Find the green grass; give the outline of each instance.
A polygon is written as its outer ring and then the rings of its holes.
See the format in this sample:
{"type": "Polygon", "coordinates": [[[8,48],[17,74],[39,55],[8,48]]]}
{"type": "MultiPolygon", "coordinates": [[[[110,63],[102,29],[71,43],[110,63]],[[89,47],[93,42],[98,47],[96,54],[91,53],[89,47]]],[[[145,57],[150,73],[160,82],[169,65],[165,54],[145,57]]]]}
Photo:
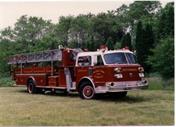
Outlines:
{"type": "Polygon", "coordinates": [[[174,125],[174,92],[166,90],[147,90],[133,91],[129,92],[127,97],[123,99],[112,98],[107,96],[103,96],[98,98],[94,100],[88,100],[90,101],[80,99],[77,94],[73,94],[66,96],[61,94],[53,95],[45,95],[39,94],[31,95],[26,92],[24,87],[0,87],[0,125],[13,125],[17,126],[22,125],[68,125],[174,125]]]}

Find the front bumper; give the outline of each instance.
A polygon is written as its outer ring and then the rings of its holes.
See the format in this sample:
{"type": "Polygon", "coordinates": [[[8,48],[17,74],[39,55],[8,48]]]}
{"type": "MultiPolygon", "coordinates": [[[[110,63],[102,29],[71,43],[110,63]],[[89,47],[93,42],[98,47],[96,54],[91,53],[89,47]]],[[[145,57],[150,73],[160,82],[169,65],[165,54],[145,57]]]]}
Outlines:
{"type": "Polygon", "coordinates": [[[99,86],[95,88],[95,93],[100,93],[115,92],[127,91],[131,90],[146,89],[148,88],[148,84],[147,80],[143,80],[139,81],[131,81],[115,82],[108,82],[103,86],[99,86]]]}

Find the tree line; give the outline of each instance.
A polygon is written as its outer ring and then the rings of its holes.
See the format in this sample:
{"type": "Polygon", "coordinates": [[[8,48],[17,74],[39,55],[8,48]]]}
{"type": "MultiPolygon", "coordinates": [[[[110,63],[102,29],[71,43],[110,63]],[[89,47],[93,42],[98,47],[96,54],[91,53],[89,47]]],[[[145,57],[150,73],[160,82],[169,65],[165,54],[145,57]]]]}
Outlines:
{"type": "Polygon", "coordinates": [[[37,17],[24,15],[19,18],[15,23],[14,27],[8,27],[0,31],[0,75],[8,75],[9,69],[7,64],[7,60],[10,55],[22,53],[26,53],[50,49],[58,48],[58,45],[63,45],[64,47],[77,48],[86,48],[91,51],[98,49],[100,45],[104,44],[108,46],[109,49],[115,49],[122,48],[127,46],[131,50],[136,53],[138,62],[144,67],[147,73],[155,72],[159,73],[162,77],[167,79],[174,77],[174,2],[168,3],[164,8],[159,1],[136,1],[128,6],[124,5],[114,10],[110,10],[106,12],[95,15],[90,13],[85,15],[81,14],[77,16],[61,16],[56,24],[54,24],[49,20],[45,20],[41,17],[37,17]]]}

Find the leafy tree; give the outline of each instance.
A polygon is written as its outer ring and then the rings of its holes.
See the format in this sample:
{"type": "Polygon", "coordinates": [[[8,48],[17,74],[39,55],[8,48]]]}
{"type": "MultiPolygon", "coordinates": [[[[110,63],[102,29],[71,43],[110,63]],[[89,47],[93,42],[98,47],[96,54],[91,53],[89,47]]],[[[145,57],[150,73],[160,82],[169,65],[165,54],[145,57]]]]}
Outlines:
{"type": "Polygon", "coordinates": [[[3,40],[9,41],[13,41],[14,42],[15,41],[14,30],[10,27],[5,28],[4,30],[0,31],[0,36],[1,34],[0,38],[1,42],[3,40]]]}
{"type": "Polygon", "coordinates": [[[129,20],[131,20],[131,22],[136,22],[134,21],[138,20],[136,21],[141,20],[146,17],[147,17],[151,19],[151,17],[155,15],[160,9],[161,7],[161,3],[158,1],[135,1],[135,2],[129,5],[129,10],[128,12],[129,20]]]}
{"type": "Polygon", "coordinates": [[[56,37],[54,33],[49,33],[46,35],[37,43],[36,44],[33,48],[33,51],[39,51],[46,50],[55,49],[59,47],[57,46],[61,45],[58,43],[60,43],[57,36],[56,37]]]}
{"type": "Polygon", "coordinates": [[[16,43],[17,42],[21,44],[24,50],[23,52],[29,52],[33,50],[33,46],[41,40],[44,36],[45,34],[50,32],[51,25],[50,21],[46,21],[41,18],[35,17],[27,17],[27,15],[24,15],[20,17],[15,24],[14,33],[16,43]]]}
{"type": "Polygon", "coordinates": [[[124,34],[123,28],[121,22],[117,22],[120,20],[116,17],[115,16],[112,12],[107,13],[109,14],[103,13],[101,13],[97,15],[97,16],[93,18],[93,29],[96,36],[95,37],[96,39],[101,40],[101,44],[106,44],[108,40],[108,38],[112,37],[112,42],[114,45],[117,41],[121,40],[121,39],[124,34]]]}
{"type": "Polygon", "coordinates": [[[141,55],[145,56],[143,58],[143,65],[146,71],[146,72],[150,72],[151,66],[146,62],[148,57],[148,56],[152,55],[151,49],[154,48],[154,42],[155,44],[154,40],[154,36],[152,28],[153,27],[149,24],[148,23],[145,27],[145,29],[143,31],[143,47],[140,47],[143,49],[143,53],[145,53],[141,55]]]}
{"type": "Polygon", "coordinates": [[[145,54],[143,48],[144,47],[143,44],[143,39],[144,41],[143,34],[143,26],[141,21],[139,21],[137,25],[136,32],[136,40],[135,44],[136,52],[137,59],[140,64],[144,65],[144,60],[143,62],[144,58],[144,55],[142,54],[145,54]]]}
{"type": "Polygon", "coordinates": [[[159,34],[159,38],[164,38],[169,35],[174,36],[174,3],[169,3],[164,7],[166,8],[163,8],[161,12],[161,16],[159,18],[159,27],[158,25],[159,31],[158,29],[159,34]]]}
{"type": "Polygon", "coordinates": [[[123,36],[121,44],[121,48],[128,47],[131,51],[132,49],[131,38],[130,33],[127,33],[127,34],[123,36]]]}
{"type": "Polygon", "coordinates": [[[112,41],[112,38],[108,38],[106,45],[107,46],[109,50],[113,50],[114,48],[112,41]]]}
{"type": "Polygon", "coordinates": [[[174,39],[174,3],[172,2],[170,3],[168,3],[161,11],[158,15],[158,34],[156,46],[152,51],[153,54],[149,55],[148,62],[152,67],[153,71],[157,72],[165,79],[173,78],[174,76],[174,39]]]}
{"type": "Polygon", "coordinates": [[[70,42],[74,42],[73,41],[77,44],[80,46],[78,47],[85,48],[86,48],[86,43],[91,39],[92,33],[91,34],[92,30],[92,25],[91,18],[93,18],[89,15],[80,15],[76,17],[75,16],[74,20],[73,20],[71,25],[69,37],[71,38],[70,41],[70,42]]]}
{"type": "Polygon", "coordinates": [[[0,76],[6,76],[8,75],[10,71],[8,70],[10,69],[8,63],[7,65],[8,59],[9,56],[14,54],[15,52],[16,43],[12,42],[8,40],[4,40],[6,39],[0,41],[0,76]]]}
{"type": "Polygon", "coordinates": [[[62,16],[61,18],[60,16],[59,22],[56,24],[54,32],[56,37],[57,36],[58,38],[57,39],[60,43],[61,44],[64,46],[68,46],[69,37],[69,33],[71,28],[71,24],[74,19],[74,17],[72,16],[68,16],[66,17],[62,16]]]}
{"type": "Polygon", "coordinates": [[[148,56],[152,54],[151,50],[154,46],[154,37],[152,27],[150,24],[148,24],[143,28],[142,24],[140,21],[137,25],[136,38],[136,50],[138,62],[145,68],[146,72],[149,72],[151,68],[149,64],[146,62],[148,57],[148,56]]]}
{"type": "Polygon", "coordinates": [[[162,39],[158,45],[157,45],[155,49],[151,50],[153,51],[153,55],[149,57],[148,62],[149,63],[151,64],[154,71],[159,72],[164,79],[166,79],[173,78],[174,76],[174,39],[170,37],[164,39],[162,39]]]}
{"type": "Polygon", "coordinates": [[[116,42],[114,46],[114,49],[120,49],[121,47],[121,43],[120,42],[116,42]]]}
{"type": "MultiPolygon", "coordinates": [[[[135,48],[135,42],[136,38],[134,37],[138,36],[136,34],[136,28],[137,24],[139,21],[143,22],[144,25],[149,22],[151,25],[152,23],[154,27],[155,25],[157,20],[156,19],[157,16],[159,11],[161,10],[161,3],[158,1],[136,1],[134,2],[127,7],[126,6],[126,11],[122,11],[126,13],[122,14],[125,15],[124,21],[122,21],[126,23],[124,24],[127,24],[126,28],[130,30],[129,31],[131,36],[131,42],[134,48],[135,48]]],[[[155,30],[157,27],[154,29],[155,30]]]]}

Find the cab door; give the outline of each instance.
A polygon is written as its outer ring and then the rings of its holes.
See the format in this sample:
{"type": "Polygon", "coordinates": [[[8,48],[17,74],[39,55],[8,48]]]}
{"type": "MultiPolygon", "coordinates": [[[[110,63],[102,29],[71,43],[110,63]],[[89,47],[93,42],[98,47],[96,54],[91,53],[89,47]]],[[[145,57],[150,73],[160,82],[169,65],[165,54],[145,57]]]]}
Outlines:
{"type": "Polygon", "coordinates": [[[105,84],[107,78],[107,74],[106,69],[104,65],[104,63],[101,55],[94,55],[93,58],[93,70],[92,77],[94,82],[96,86],[101,86],[105,84]]]}
{"type": "Polygon", "coordinates": [[[77,67],[75,69],[76,82],[78,83],[83,77],[87,76],[91,76],[91,75],[90,71],[92,67],[91,66],[92,63],[91,56],[80,56],[78,59],[77,63],[77,67]]]}

